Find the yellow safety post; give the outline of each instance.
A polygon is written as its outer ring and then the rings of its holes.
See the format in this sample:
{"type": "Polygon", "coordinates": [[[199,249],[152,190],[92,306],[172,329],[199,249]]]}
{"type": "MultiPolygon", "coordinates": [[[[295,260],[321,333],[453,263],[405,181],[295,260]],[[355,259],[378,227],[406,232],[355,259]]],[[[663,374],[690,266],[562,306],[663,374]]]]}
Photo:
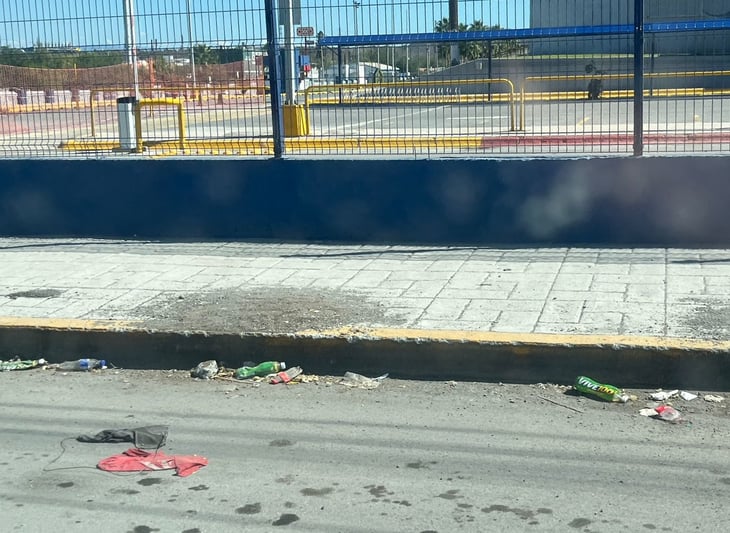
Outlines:
{"type": "Polygon", "coordinates": [[[282,105],[283,112],[284,132],[284,137],[299,137],[309,135],[310,132],[309,113],[308,105],[282,105]]]}
{"type": "Polygon", "coordinates": [[[520,123],[519,130],[524,132],[525,124],[525,86],[524,81],[521,87],[521,95],[520,118],[520,123]]]}

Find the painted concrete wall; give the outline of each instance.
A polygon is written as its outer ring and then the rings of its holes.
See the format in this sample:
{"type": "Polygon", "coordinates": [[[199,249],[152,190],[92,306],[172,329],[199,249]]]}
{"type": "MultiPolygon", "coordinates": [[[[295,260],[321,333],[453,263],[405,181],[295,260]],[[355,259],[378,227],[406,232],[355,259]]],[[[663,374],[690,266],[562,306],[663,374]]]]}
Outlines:
{"type": "MultiPolygon", "coordinates": [[[[608,73],[633,73],[633,57],[610,57],[600,58],[499,58],[492,61],[491,78],[506,78],[512,80],[517,92],[526,76],[563,76],[586,75],[586,66],[592,62],[595,69],[608,73]]],[[[720,56],[658,56],[653,58],[648,54],[645,60],[645,73],[730,70],[730,55],[720,56]]],[[[702,77],[684,76],[663,78],[645,78],[645,88],[690,88],[725,89],[730,88],[730,76],[702,77]]],[[[430,81],[464,79],[470,80],[489,77],[488,63],[487,59],[478,59],[419,78],[424,81],[430,81]]],[[[528,86],[527,91],[567,91],[584,90],[589,82],[585,81],[569,81],[533,82],[528,86]]],[[[633,78],[624,80],[604,80],[603,85],[605,90],[620,89],[633,89],[633,78]]],[[[483,93],[487,90],[484,85],[466,84],[458,87],[462,93],[483,93]]],[[[507,86],[502,84],[492,84],[492,92],[508,92],[507,86]]]]}
{"type": "MultiPolygon", "coordinates": [[[[634,10],[634,0],[530,0],[530,24],[532,28],[547,27],[620,24],[633,24],[634,10]]],[[[670,22],[692,20],[710,20],[730,17],[730,7],[726,0],[644,0],[645,22],[670,22]]],[[[730,31],[710,31],[657,35],[655,45],[657,53],[668,54],[730,54],[730,31]]],[[[633,40],[613,37],[590,37],[573,39],[535,40],[529,43],[529,49],[531,54],[620,53],[631,53],[633,49],[633,40]]]]}
{"type": "Polygon", "coordinates": [[[0,234],[7,236],[70,236],[169,239],[273,239],[408,243],[479,244],[711,245],[730,246],[730,219],[727,206],[730,195],[730,157],[649,157],[643,158],[492,160],[249,160],[227,159],[101,160],[0,160],[0,234]]]}

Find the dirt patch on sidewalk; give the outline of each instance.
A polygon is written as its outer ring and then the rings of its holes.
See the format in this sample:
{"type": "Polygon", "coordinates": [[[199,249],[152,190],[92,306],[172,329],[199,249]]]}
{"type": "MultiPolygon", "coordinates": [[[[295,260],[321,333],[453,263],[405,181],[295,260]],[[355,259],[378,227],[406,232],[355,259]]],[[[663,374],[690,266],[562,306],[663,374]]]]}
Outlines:
{"type": "Polygon", "coordinates": [[[406,319],[389,312],[382,304],[370,301],[358,294],[342,291],[307,289],[261,288],[257,289],[220,290],[190,294],[173,295],[138,308],[135,313],[149,327],[166,330],[189,330],[234,333],[242,332],[255,333],[292,333],[305,329],[328,329],[351,325],[376,325],[392,327],[405,325],[406,319]]]}

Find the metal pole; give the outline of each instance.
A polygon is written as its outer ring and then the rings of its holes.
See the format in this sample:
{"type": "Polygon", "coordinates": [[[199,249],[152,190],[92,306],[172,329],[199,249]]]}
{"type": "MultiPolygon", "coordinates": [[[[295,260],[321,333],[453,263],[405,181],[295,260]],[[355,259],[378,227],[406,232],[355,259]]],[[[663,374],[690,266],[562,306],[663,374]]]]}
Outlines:
{"type": "MultiPolygon", "coordinates": [[[[454,32],[459,30],[458,0],[449,0],[449,21],[450,31],[454,32]]],[[[451,43],[451,64],[452,66],[460,63],[460,56],[459,43],[451,43]]]]}
{"type": "MultiPolygon", "coordinates": [[[[337,50],[338,68],[337,85],[342,84],[343,80],[343,68],[342,47],[338,46],[337,50]]],[[[339,91],[339,104],[342,104],[342,89],[340,86],[339,91]]]]}
{"type": "Polygon", "coordinates": [[[634,4],[635,8],[634,17],[634,126],[634,130],[633,134],[634,140],[633,150],[634,156],[641,156],[643,153],[643,97],[644,57],[644,0],[635,0],[634,4]]]}
{"type": "Polygon", "coordinates": [[[296,104],[296,84],[295,55],[293,33],[294,20],[293,15],[293,4],[292,0],[288,0],[286,4],[286,17],[284,21],[286,56],[286,86],[287,102],[290,106],[296,104]]]}
{"type": "Polygon", "coordinates": [[[134,0],[125,0],[124,4],[125,26],[125,38],[127,49],[129,62],[131,63],[133,71],[133,88],[135,99],[140,100],[138,67],[136,42],[134,20],[134,0]]]}
{"type": "Polygon", "coordinates": [[[195,56],[193,42],[193,29],[191,15],[190,0],[186,0],[187,12],[188,33],[190,50],[191,61],[192,79],[193,88],[194,94],[196,87],[196,77],[195,60],[195,56]]]}
{"type": "Polygon", "coordinates": [[[281,96],[281,86],[280,82],[281,78],[279,58],[278,28],[274,6],[274,0],[264,0],[267,38],[269,65],[270,97],[271,103],[273,132],[274,154],[275,158],[281,158],[285,151],[283,134],[284,130],[281,96]]]}
{"type": "MultiPolygon", "coordinates": [[[[493,53],[492,42],[488,40],[488,74],[487,78],[490,79],[492,78],[492,63],[493,53]]],[[[491,101],[492,99],[492,84],[488,82],[488,100],[491,101]]]]}
{"type": "Polygon", "coordinates": [[[127,63],[131,66],[133,63],[133,57],[131,41],[132,41],[131,33],[130,12],[130,0],[123,0],[123,7],[124,29],[125,45],[125,49],[127,53],[127,63]]]}
{"type": "MultiPolygon", "coordinates": [[[[395,45],[391,45],[392,55],[392,60],[391,65],[392,73],[392,77],[391,81],[395,81],[395,45]]],[[[395,32],[395,0],[393,0],[391,16],[391,32],[394,36],[395,32]]]]}
{"type": "MultiPolygon", "coordinates": [[[[353,0],[354,16],[354,30],[355,36],[359,36],[358,27],[358,9],[360,6],[360,2],[357,0],[353,0]]],[[[361,83],[360,76],[360,48],[358,45],[356,48],[356,83],[361,83]]]]}

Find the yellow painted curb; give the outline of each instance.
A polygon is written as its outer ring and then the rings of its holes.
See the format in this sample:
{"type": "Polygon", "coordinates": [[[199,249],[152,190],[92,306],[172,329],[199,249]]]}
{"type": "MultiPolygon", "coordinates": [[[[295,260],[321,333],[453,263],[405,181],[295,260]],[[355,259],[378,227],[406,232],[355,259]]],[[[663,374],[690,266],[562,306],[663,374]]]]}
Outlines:
{"type": "Polygon", "coordinates": [[[721,341],[694,339],[639,336],[526,333],[483,332],[477,331],[385,328],[364,328],[348,326],[330,330],[304,330],[296,333],[301,336],[314,336],[336,338],[359,338],[375,340],[398,340],[444,342],[465,342],[485,344],[560,346],[573,347],[627,347],[666,350],[730,352],[730,341],[721,341]]]}
{"type": "MultiPolygon", "coordinates": [[[[358,338],[370,340],[424,341],[435,342],[493,344],[522,346],[531,345],[578,347],[627,347],[668,350],[720,352],[730,352],[730,341],[721,341],[694,339],[639,336],[559,334],[537,333],[518,333],[398,328],[372,328],[352,326],[347,326],[339,328],[324,330],[307,329],[291,334],[266,334],[251,332],[255,336],[278,336],[312,338],[358,338]]],[[[52,318],[0,317],[0,328],[30,328],[54,330],[97,331],[117,332],[126,331],[150,331],[170,332],[170,330],[157,330],[146,327],[141,321],[52,318]]],[[[226,332],[238,335],[242,332],[226,332]]]]}
{"type": "Polygon", "coordinates": [[[140,323],[132,321],[106,320],[75,319],[59,318],[29,318],[7,317],[0,317],[0,329],[5,328],[30,328],[56,330],[95,331],[107,331],[111,332],[128,331],[132,330],[137,331],[143,329],[140,323]]]}

